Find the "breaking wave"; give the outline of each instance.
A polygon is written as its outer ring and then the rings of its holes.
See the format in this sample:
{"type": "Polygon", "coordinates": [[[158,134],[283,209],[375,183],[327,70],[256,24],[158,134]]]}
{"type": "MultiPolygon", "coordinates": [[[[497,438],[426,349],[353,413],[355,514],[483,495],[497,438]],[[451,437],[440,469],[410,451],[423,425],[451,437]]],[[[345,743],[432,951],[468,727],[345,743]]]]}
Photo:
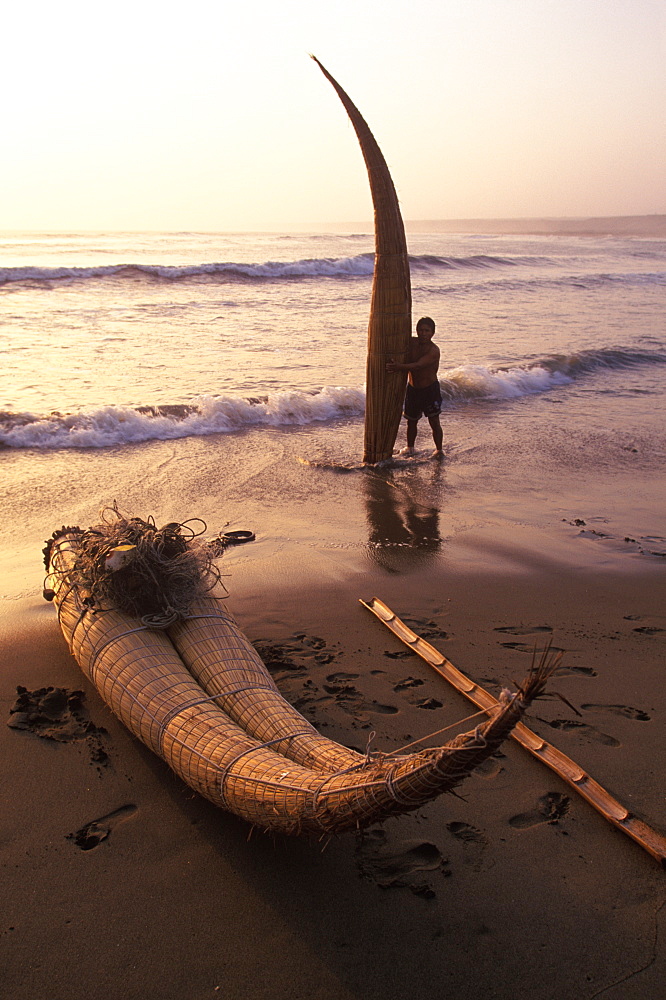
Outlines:
{"type": "Polygon", "coordinates": [[[527,360],[513,366],[490,368],[480,365],[464,365],[447,371],[440,379],[443,397],[451,401],[460,401],[483,398],[496,400],[509,399],[545,392],[571,383],[577,379],[600,370],[619,370],[637,366],[666,364],[666,352],[630,349],[614,348],[597,350],[585,350],[570,354],[555,354],[532,360],[527,360]]]}
{"type": "MultiPolygon", "coordinates": [[[[206,396],[192,404],[129,406],[109,405],[66,414],[55,412],[46,415],[0,412],[0,446],[23,449],[101,448],[142,442],[237,432],[254,427],[287,427],[361,418],[365,407],[365,393],[361,387],[325,387],[320,390],[280,392],[251,398],[206,396]]],[[[666,352],[615,348],[525,359],[513,365],[492,368],[481,365],[467,364],[441,372],[440,379],[443,396],[449,406],[477,400],[502,401],[545,392],[571,383],[601,369],[614,370],[638,366],[666,364],[666,352]]]]}
{"type": "MultiPolygon", "coordinates": [[[[0,268],[0,286],[26,283],[32,285],[43,283],[47,286],[53,283],[95,281],[107,279],[160,282],[206,281],[223,283],[246,282],[277,282],[321,278],[342,279],[371,277],[374,269],[374,253],[363,253],[351,257],[315,258],[286,262],[239,263],[235,262],[203,263],[194,265],[120,264],[79,267],[38,267],[32,266],[0,268]]],[[[548,263],[547,258],[522,257],[508,258],[485,255],[455,258],[430,255],[410,256],[410,267],[416,271],[439,269],[485,269],[513,267],[523,264],[548,263]]]]}
{"type": "Polygon", "coordinates": [[[237,432],[252,427],[289,427],[358,416],[364,413],[365,395],[361,388],[326,387],[320,391],[303,391],[281,392],[254,398],[202,397],[197,404],[131,407],[111,405],[87,409],[71,414],[53,413],[46,415],[0,413],[0,444],[10,447],[48,449],[73,448],[99,448],[155,440],[167,440],[185,437],[237,432]]]}

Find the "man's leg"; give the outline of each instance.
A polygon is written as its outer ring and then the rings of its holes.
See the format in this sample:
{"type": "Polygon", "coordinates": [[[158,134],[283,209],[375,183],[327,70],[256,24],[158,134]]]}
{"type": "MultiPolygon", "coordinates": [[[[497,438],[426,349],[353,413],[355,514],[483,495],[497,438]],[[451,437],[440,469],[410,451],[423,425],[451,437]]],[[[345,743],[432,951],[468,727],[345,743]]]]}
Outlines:
{"type": "Polygon", "coordinates": [[[399,454],[404,455],[414,455],[414,445],[417,434],[417,419],[412,419],[406,416],[407,424],[407,430],[406,434],[407,440],[407,446],[400,451],[399,454]]]}
{"type": "Polygon", "coordinates": [[[418,420],[414,419],[414,420],[407,418],[407,447],[413,450],[417,435],[418,420]]]}
{"type": "Polygon", "coordinates": [[[433,457],[440,457],[443,453],[442,449],[443,445],[443,432],[441,427],[439,414],[434,414],[428,418],[432,431],[433,438],[435,445],[435,452],[433,453],[433,457]]]}

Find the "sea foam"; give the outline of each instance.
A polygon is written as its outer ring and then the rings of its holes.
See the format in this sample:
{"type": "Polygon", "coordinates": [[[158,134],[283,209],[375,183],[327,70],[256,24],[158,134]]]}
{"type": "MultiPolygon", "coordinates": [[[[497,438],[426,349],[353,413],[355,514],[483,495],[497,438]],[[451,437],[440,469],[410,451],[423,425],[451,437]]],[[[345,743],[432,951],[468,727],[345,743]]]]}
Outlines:
{"type": "Polygon", "coordinates": [[[251,427],[288,427],[359,416],[364,412],[365,395],[361,388],[327,387],[318,392],[279,392],[254,400],[230,397],[203,397],[195,404],[188,406],[150,406],[137,408],[110,405],[68,414],[52,413],[46,416],[39,416],[28,413],[0,413],[0,443],[6,447],[48,449],[73,448],[100,448],[156,440],[165,440],[222,433],[233,433],[251,427]]]}
{"type": "MultiPolygon", "coordinates": [[[[250,398],[230,396],[204,396],[189,404],[130,406],[109,405],[65,414],[0,413],[0,445],[15,448],[55,449],[68,448],[100,448],[156,440],[234,433],[253,427],[293,427],[362,417],[365,407],[364,388],[336,386],[307,391],[299,390],[276,392],[250,398]]],[[[477,364],[465,364],[439,373],[444,403],[450,406],[481,400],[490,402],[514,399],[550,391],[569,384],[600,369],[620,369],[643,365],[666,365],[666,354],[662,352],[619,348],[555,355],[495,368],[477,364]]]]}

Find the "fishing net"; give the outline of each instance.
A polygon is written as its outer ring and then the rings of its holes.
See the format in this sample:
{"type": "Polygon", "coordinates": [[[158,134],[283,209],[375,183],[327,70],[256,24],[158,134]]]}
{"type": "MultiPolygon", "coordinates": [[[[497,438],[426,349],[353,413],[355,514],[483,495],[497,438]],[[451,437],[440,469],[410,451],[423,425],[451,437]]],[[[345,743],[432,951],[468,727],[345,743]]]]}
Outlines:
{"type": "Polygon", "coordinates": [[[124,515],[115,504],[101,511],[101,523],[85,530],[78,528],[64,528],[55,533],[44,551],[47,568],[54,539],[70,532],[77,534],[77,557],[74,567],[67,570],[68,582],[88,592],[86,600],[90,607],[101,610],[113,609],[140,620],[151,628],[164,628],[185,617],[195,600],[212,589],[220,580],[220,573],[212,560],[221,553],[221,547],[204,543],[199,539],[206,529],[206,523],[197,518],[182,523],[170,522],[159,528],[151,516],[148,520],[124,515]]]}

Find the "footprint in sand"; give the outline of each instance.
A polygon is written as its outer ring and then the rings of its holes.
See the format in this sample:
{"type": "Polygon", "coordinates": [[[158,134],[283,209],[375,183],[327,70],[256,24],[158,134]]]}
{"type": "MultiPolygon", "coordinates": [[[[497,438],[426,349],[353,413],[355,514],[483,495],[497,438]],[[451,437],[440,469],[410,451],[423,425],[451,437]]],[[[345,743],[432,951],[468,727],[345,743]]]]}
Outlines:
{"type": "Polygon", "coordinates": [[[427,639],[449,639],[449,634],[434,621],[430,620],[411,618],[404,618],[403,621],[422,638],[427,639]]]}
{"type": "Polygon", "coordinates": [[[644,711],[631,706],[627,706],[615,704],[607,704],[587,703],[580,706],[584,711],[595,711],[608,712],[638,721],[649,721],[651,717],[644,711]]]}
{"type": "Polygon", "coordinates": [[[410,697],[411,693],[414,688],[422,686],[425,682],[420,678],[407,677],[394,686],[393,690],[397,692],[407,692],[409,701],[417,707],[422,709],[433,710],[443,707],[443,703],[435,698],[431,697],[427,698],[410,697]]]}
{"type": "Polygon", "coordinates": [[[556,719],[549,722],[547,720],[541,719],[553,728],[565,731],[575,731],[591,740],[613,747],[620,747],[621,743],[616,739],[608,734],[604,733],[592,726],[575,720],[556,719]]]}
{"type": "Polygon", "coordinates": [[[564,665],[564,664],[557,667],[552,676],[582,675],[580,676],[595,677],[598,675],[596,670],[590,667],[564,665]]]}
{"type": "Polygon", "coordinates": [[[307,657],[313,655],[316,662],[322,664],[327,664],[333,661],[336,657],[340,655],[340,650],[331,649],[326,647],[326,643],[323,638],[315,636],[309,636],[304,633],[297,633],[293,636],[300,644],[302,648],[302,655],[307,657]]]}
{"type": "MultiPolygon", "coordinates": [[[[625,535],[622,540],[641,556],[662,558],[666,557],[666,539],[662,536],[640,536],[636,538],[625,535]]],[[[578,534],[579,537],[595,540],[611,540],[615,542],[621,542],[620,537],[597,529],[582,527],[578,534]]],[[[575,520],[568,523],[574,525],[585,525],[584,521],[575,520]]],[[[601,517],[592,520],[606,520],[601,517]]]]}
{"type": "Polygon", "coordinates": [[[451,822],[446,825],[448,830],[455,838],[463,843],[466,862],[471,864],[474,870],[478,870],[481,866],[482,855],[489,842],[485,835],[477,828],[464,822],[451,822]]]}
{"type": "Polygon", "coordinates": [[[583,528],[579,533],[579,537],[583,537],[587,538],[598,539],[612,538],[616,536],[594,529],[583,528]]]}
{"type": "Polygon", "coordinates": [[[326,644],[323,638],[315,636],[309,636],[305,633],[294,633],[293,638],[299,642],[304,647],[308,647],[316,650],[320,650],[324,648],[326,644]]]}
{"type": "MultiPolygon", "coordinates": [[[[329,710],[334,706],[339,707],[352,716],[356,724],[367,728],[371,714],[397,714],[400,710],[395,706],[366,700],[352,682],[358,678],[360,674],[340,671],[327,675],[323,684],[324,694],[310,676],[305,681],[304,674],[312,669],[312,659],[317,664],[328,664],[341,654],[339,650],[327,648],[324,638],[297,632],[290,640],[276,643],[256,639],[253,644],[284,696],[298,710],[314,719],[317,725],[326,725],[326,720],[316,718],[320,709],[329,710]]],[[[384,671],[372,671],[379,674],[384,671]]]]}
{"type": "MultiPolygon", "coordinates": [[[[534,655],[535,650],[535,645],[516,641],[512,641],[510,642],[503,642],[499,644],[504,648],[510,649],[534,655]]],[[[563,653],[567,651],[559,647],[551,645],[549,649],[552,654],[563,653]]],[[[537,649],[537,653],[539,653],[540,649],[537,649]]]]}
{"type": "Polygon", "coordinates": [[[436,876],[451,874],[446,869],[447,862],[435,844],[416,840],[405,840],[395,844],[389,844],[386,834],[381,830],[371,830],[363,833],[356,849],[358,868],[361,876],[373,882],[382,888],[408,888],[414,893],[424,898],[434,898],[436,894],[431,881],[424,877],[424,873],[431,873],[436,876]]]}
{"type": "Polygon", "coordinates": [[[354,685],[349,683],[349,679],[357,678],[359,674],[349,674],[341,672],[327,676],[324,690],[334,697],[335,702],[355,717],[356,721],[367,722],[367,713],[384,714],[396,714],[400,711],[396,706],[383,704],[376,701],[366,701],[361,693],[354,685]]]}
{"type": "Polygon", "coordinates": [[[418,708],[429,710],[435,710],[443,707],[443,703],[434,698],[429,698],[420,700],[415,703],[418,708]]]}
{"type": "Polygon", "coordinates": [[[329,683],[337,683],[356,679],[360,676],[358,673],[342,672],[337,672],[337,673],[328,675],[326,679],[329,683]]]}
{"type": "Polygon", "coordinates": [[[297,663],[293,658],[295,649],[284,644],[272,644],[256,641],[253,645],[276,683],[282,680],[304,672],[307,668],[304,663],[297,663]]]}
{"type": "Polygon", "coordinates": [[[91,720],[84,705],[85,695],[83,691],[51,686],[30,691],[22,686],[17,686],[17,702],[11,710],[7,724],[10,728],[28,731],[41,738],[61,743],[86,742],[90,751],[91,761],[100,770],[111,762],[103,743],[108,734],[104,728],[95,726],[91,720]]]}
{"type": "Polygon", "coordinates": [[[488,841],[484,834],[477,828],[464,822],[451,822],[446,825],[449,832],[458,839],[468,843],[479,843],[487,846],[488,841]]]}
{"type": "Polygon", "coordinates": [[[652,636],[666,637],[666,629],[654,626],[639,626],[641,627],[634,628],[633,631],[643,635],[652,636]]]}
{"type": "Polygon", "coordinates": [[[397,714],[400,710],[395,706],[382,704],[375,701],[370,702],[362,702],[362,707],[364,711],[372,713],[383,714],[397,714]]]}
{"type": "Polygon", "coordinates": [[[84,852],[95,848],[109,837],[115,826],[132,816],[138,811],[136,805],[128,804],[112,812],[90,822],[74,833],[67,835],[66,839],[71,840],[84,852]]]}
{"type": "Polygon", "coordinates": [[[421,686],[425,683],[423,679],[418,678],[414,678],[410,676],[400,681],[394,686],[393,690],[397,692],[413,688],[419,686],[421,686]]]}
{"type": "Polygon", "coordinates": [[[311,689],[300,696],[286,694],[287,699],[293,706],[298,711],[305,716],[311,718],[315,727],[322,727],[328,725],[328,720],[321,714],[323,710],[330,715],[330,708],[334,703],[334,699],[325,695],[316,694],[320,690],[313,685],[311,689]]]}
{"type": "Polygon", "coordinates": [[[334,684],[326,683],[323,686],[324,691],[335,696],[335,701],[353,700],[360,697],[358,690],[352,685],[338,682],[334,684]]]}
{"type": "Polygon", "coordinates": [[[314,659],[317,664],[328,664],[341,654],[339,650],[326,647],[325,639],[315,636],[309,636],[304,633],[296,633],[290,640],[274,643],[263,640],[255,640],[253,644],[267,668],[277,682],[281,679],[295,673],[301,673],[308,668],[308,662],[314,659]]]}
{"type": "Polygon", "coordinates": [[[553,629],[549,626],[527,626],[521,625],[519,626],[513,626],[497,627],[493,630],[501,633],[519,636],[524,635],[529,635],[539,633],[552,633],[553,629]]]}
{"type": "Polygon", "coordinates": [[[641,536],[637,539],[626,536],[623,541],[637,546],[639,553],[648,557],[653,556],[664,558],[666,555],[666,539],[662,536],[641,536]]]}
{"type": "Polygon", "coordinates": [[[556,792],[549,792],[539,798],[536,807],[528,812],[517,814],[509,819],[509,824],[516,829],[527,829],[544,824],[556,824],[568,811],[571,801],[569,797],[562,793],[556,792]]]}
{"type": "Polygon", "coordinates": [[[502,770],[502,766],[494,756],[485,760],[474,769],[474,774],[486,779],[490,779],[496,777],[502,770]]]}
{"type": "Polygon", "coordinates": [[[17,689],[18,698],[14,706],[10,711],[10,718],[7,723],[11,728],[27,730],[42,738],[60,742],[70,742],[85,739],[90,733],[98,731],[88,717],[83,705],[85,692],[50,686],[31,691],[20,685],[17,689]]]}

